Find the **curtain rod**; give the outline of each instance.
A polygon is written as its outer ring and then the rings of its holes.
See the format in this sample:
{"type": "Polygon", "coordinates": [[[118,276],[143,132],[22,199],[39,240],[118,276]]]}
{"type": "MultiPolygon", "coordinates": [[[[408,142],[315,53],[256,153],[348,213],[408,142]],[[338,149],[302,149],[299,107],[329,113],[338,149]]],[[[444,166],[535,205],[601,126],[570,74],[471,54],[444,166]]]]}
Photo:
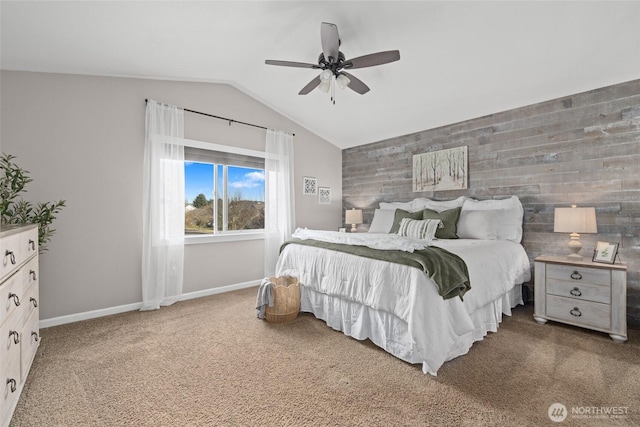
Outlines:
{"type": "MultiPolygon", "coordinates": [[[[184,108],[182,108],[183,110],[184,111],[192,113],[206,116],[222,120],[229,122],[229,126],[232,123],[236,123],[240,124],[254,127],[266,130],[269,128],[262,126],[236,120],[222,117],[214,115],[193,110],[184,108]]],[[[148,103],[148,99],[145,99],[145,103],[148,103]]],[[[296,134],[292,134],[293,137],[296,134]]]]}

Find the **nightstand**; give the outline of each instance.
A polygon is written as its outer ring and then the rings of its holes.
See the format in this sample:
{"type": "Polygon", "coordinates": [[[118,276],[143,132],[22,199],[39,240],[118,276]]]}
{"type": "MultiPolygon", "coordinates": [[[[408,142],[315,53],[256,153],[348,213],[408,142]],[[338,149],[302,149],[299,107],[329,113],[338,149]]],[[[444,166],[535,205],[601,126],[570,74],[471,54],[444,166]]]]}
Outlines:
{"type": "Polygon", "coordinates": [[[563,256],[551,256],[543,255],[535,258],[534,318],[538,323],[543,324],[550,320],[608,333],[617,344],[627,340],[626,306],[627,271],[626,264],[605,264],[592,262],[587,260],[579,261],[570,260],[563,256]]]}

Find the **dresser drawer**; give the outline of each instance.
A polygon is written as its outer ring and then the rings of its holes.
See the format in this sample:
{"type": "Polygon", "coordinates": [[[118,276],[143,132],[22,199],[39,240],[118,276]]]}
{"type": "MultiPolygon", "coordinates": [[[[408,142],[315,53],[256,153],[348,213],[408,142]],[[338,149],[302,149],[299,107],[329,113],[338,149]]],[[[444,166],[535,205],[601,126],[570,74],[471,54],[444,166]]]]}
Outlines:
{"type": "Polygon", "coordinates": [[[20,395],[22,387],[20,385],[20,356],[18,351],[8,360],[3,360],[0,366],[0,425],[4,426],[8,425],[14,408],[20,395]]]}
{"type": "Polygon", "coordinates": [[[22,323],[26,322],[31,315],[35,312],[39,310],[39,287],[38,283],[33,283],[28,289],[25,295],[20,307],[20,311],[22,318],[22,323]]]}
{"type": "Polygon", "coordinates": [[[20,243],[20,234],[14,234],[0,240],[0,280],[8,276],[15,271],[20,263],[21,258],[20,243]]]}
{"type": "Polygon", "coordinates": [[[26,289],[22,281],[23,276],[19,273],[12,276],[6,281],[0,285],[0,324],[3,324],[14,312],[18,310],[24,299],[24,293],[26,289]]]}
{"type": "Polygon", "coordinates": [[[38,227],[34,227],[19,234],[19,244],[21,259],[23,260],[27,259],[38,252],[38,227]]]}
{"type": "Polygon", "coordinates": [[[36,311],[31,314],[24,327],[21,334],[21,370],[22,378],[26,379],[28,373],[32,362],[40,342],[40,339],[38,325],[39,319],[38,312],[36,311]]]}
{"type": "Polygon", "coordinates": [[[572,298],[579,300],[583,300],[597,302],[607,304],[611,304],[611,287],[607,285],[607,286],[596,285],[585,283],[570,282],[553,279],[548,279],[546,285],[546,290],[547,294],[572,298]]]}
{"type": "Polygon", "coordinates": [[[22,275],[22,279],[21,279],[24,284],[25,289],[27,289],[34,285],[38,283],[39,277],[39,271],[38,258],[34,256],[29,262],[28,261],[22,269],[21,267],[20,274],[22,275]]]}
{"type": "Polygon", "coordinates": [[[585,283],[599,285],[610,285],[611,281],[611,274],[610,270],[606,269],[591,268],[579,266],[551,264],[547,264],[546,269],[547,279],[551,279],[567,281],[574,283],[585,283]]]}
{"type": "Polygon", "coordinates": [[[546,313],[547,317],[564,321],[568,323],[580,326],[585,326],[602,329],[609,329],[611,326],[611,306],[607,304],[580,300],[551,295],[547,295],[546,300],[546,313]]]}

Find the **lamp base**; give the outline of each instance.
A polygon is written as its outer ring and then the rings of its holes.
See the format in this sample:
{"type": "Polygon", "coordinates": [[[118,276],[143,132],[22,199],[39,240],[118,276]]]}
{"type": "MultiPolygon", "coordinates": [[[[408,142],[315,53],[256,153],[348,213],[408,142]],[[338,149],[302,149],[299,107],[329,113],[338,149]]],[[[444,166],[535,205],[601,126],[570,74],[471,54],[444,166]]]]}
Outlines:
{"type": "Polygon", "coordinates": [[[584,257],[577,253],[581,250],[582,246],[580,239],[580,235],[577,233],[570,233],[570,240],[568,244],[569,249],[572,253],[567,256],[568,260],[578,261],[582,261],[584,257]]]}
{"type": "Polygon", "coordinates": [[[351,228],[350,232],[355,233],[357,232],[356,225],[357,224],[352,224],[352,228],[351,228]]]}

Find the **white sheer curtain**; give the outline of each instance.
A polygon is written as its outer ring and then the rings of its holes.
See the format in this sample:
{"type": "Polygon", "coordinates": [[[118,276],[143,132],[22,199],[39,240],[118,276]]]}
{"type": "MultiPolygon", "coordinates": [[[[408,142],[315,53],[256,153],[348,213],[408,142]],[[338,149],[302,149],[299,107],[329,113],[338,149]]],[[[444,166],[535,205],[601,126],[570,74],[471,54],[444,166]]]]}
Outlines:
{"type": "Polygon", "coordinates": [[[293,171],[293,136],[286,132],[268,129],[266,138],[265,179],[265,277],[274,275],[281,244],[290,237],[294,230],[295,221],[293,171]]]}
{"type": "Polygon", "coordinates": [[[142,290],[143,302],[141,310],[152,310],[176,302],[182,294],[183,282],[184,238],[184,148],[180,143],[184,136],[184,111],[180,108],[148,100],[146,114],[144,170],[143,183],[143,232],[142,265],[142,290]]]}

